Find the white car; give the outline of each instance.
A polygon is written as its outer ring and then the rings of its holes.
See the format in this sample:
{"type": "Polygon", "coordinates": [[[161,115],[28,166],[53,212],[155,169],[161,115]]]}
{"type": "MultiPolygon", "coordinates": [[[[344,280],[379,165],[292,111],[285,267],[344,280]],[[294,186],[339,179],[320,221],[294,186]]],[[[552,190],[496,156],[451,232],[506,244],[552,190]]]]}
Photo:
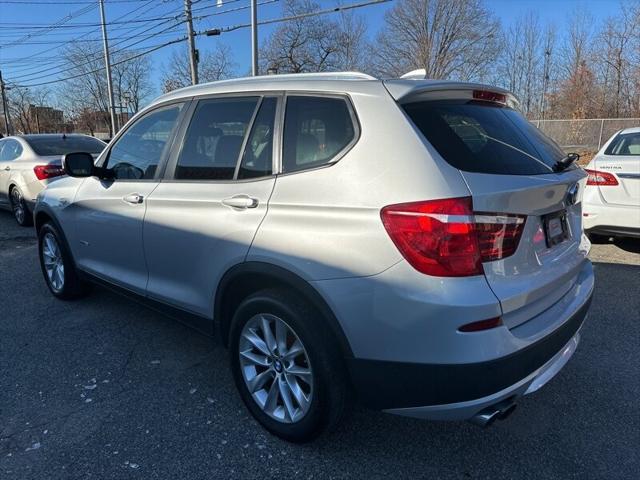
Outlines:
{"type": "Polygon", "coordinates": [[[585,230],[590,236],[605,236],[640,237],[640,127],[623,129],[612,136],[586,167],[589,176],[583,200],[583,222],[585,230]]]}
{"type": "Polygon", "coordinates": [[[22,226],[30,226],[32,222],[32,210],[38,193],[42,190],[51,182],[56,180],[64,174],[61,164],[62,155],[77,151],[85,151],[97,156],[107,144],[100,140],[86,135],[76,134],[29,134],[27,135],[18,135],[0,139],[0,209],[8,209],[12,211],[18,224],[22,226]]]}

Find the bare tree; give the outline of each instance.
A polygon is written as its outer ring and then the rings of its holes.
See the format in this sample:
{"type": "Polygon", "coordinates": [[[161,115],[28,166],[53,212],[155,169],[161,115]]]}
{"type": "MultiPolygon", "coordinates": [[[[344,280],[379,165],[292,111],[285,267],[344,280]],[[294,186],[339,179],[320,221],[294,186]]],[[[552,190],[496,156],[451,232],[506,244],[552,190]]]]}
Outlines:
{"type": "MultiPolygon", "coordinates": [[[[25,134],[37,132],[39,120],[35,114],[35,107],[39,107],[48,106],[48,102],[50,97],[50,92],[47,88],[34,89],[18,86],[12,86],[8,93],[8,104],[11,121],[13,127],[17,132],[25,134]]],[[[47,119],[43,119],[43,128],[47,122],[47,119]]],[[[48,123],[45,129],[50,129],[48,123]]]]}
{"type": "Polygon", "coordinates": [[[356,15],[353,11],[341,12],[337,25],[336,40],[338,48],[338,59],[336,63],[339,70],[350,71],[368,71],[371,67],[368,59],[369,49],[367,38],[367,25],[365,19],[361,16],[356,15]]]}
{"type": "MultiPolygon", "coordinates": [[[[199,78],[200,82],[210,82],[228,78],[232,76],[235,72],[236,67],[230,47],[225,44],[220,44],[217,48],[202,55],[199,62],[199,78]]],[[[185,53],[181,50],[174,50],[164,70],[162,78],[162,88],[165,93],[180,88],[191,85],[191,78],[189,61],[185,53]]]]}
{"type": "MultiPolygon", "coordinates": [[[[76,76],[64,82],[59,95],[65,109],[74,118],[87,110],[98,112],[99,124],[108,126],[111,136],[110,110],[106,79],[102,54],[100,49],[93,45],[79,44],[70,48],[65,57],[68,72],[76,76]]],[[[114,88],[114,100],[118,107],[124,104],[124,98],[128,97],[129,104],[135,112],[151,93],[150,78],[151,65],[147,57],[142,56],[133,59],[137,51],[117,51],[112,54],[112,72],[114,88]]]]}
{"type": "Polygon", "coordinates": [[[629,114],[632,109],[632,100],[635,88],[633,76],[634,72],[634,43],[640,24],[640,8],[637,3],[635,9],[623,2],[620,6],[620,14],[606,19],[604,26],[597,37],[594,59],[597,65],[598,81],[601,91],[601,103],[600,108],[603,115],[618,117],[625,114],[629,114]]]}
{"type": "MultiPolygon", "coordinates": [[[[275,69],[278,73],[294,73],[339,70],[338,56],[337,25],[325,17],[315,16],[292,19],[280,25],[267,40],[261,51],[261,70],[275,69]]],[[[311,0],[287,0],[283,7],[283,16],[294,16],[319,10],[319,5],[311,0]]]]}
{"type": "Polygon", "coordinates": [[[414,69],[424,68],[428,78],[482,79],[488,74],[496,55],[499,32],[499,23],[485,7],[480,0],[399,0],[385,16],[385,25],[377,36],[376,47],[372,53],[377,71],[380,75],[397,76],[414,69]]]}
{"type": "Polygon", "coordinates": [[[503,45],[501,49],[504,53],[501,59],[498,69],[503,85],[518,96],[525,114],[530,115],[539,107],[539,93],[541,89],[541,79],[540,70],[543,65],[544,55],[542,51],[543,38],[539,36],[540,26],[537,14],[532,11],[518,18],[510,28],[503,33],[503,45]]]}

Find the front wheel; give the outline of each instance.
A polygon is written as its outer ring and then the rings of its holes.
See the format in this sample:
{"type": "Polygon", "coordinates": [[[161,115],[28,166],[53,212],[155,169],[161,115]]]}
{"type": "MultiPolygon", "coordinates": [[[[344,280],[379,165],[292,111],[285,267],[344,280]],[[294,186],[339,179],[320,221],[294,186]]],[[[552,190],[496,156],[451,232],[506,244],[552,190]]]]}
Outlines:
{"type": "Polygon", "coordinates": [[[270,432],[288,441],[299,442],[309,441],[339,422],[350,403],[344,366],[338,350],[317,312],[298,296],[282,290],[264,290],[248,297],[240,305],[233,317],[230,334],[230,350],[232,369],[236,385],[245,404],[256,419],[270,432]]]}
{"type": "Polygon", "coordinates": [[[27,206],[23,195],[18,187],[12,187],[10,194],[10,201],[13,214],[16,221],[18,225],[26,227],[33,225],[33,220],[30,212],[27,206]]]}
{"type": "Polygon", "coordinates": [[[61,299],[67,300],[76,298],[82,296],[87,292],[88,288],[87,284],[79,279],[71,256],[62,240],[61,235],[53,224],[47,223],[40,228],[38,235],[39,257],[42,272],[48,287],[52,294],[61,299]]]}

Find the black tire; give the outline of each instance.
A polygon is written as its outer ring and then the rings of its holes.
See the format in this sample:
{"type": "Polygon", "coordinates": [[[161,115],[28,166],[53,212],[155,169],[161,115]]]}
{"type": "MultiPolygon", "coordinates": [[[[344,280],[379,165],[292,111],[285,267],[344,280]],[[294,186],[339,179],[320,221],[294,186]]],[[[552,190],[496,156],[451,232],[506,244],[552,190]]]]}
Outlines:
{"type": "Polygon", "coordinates": [[[15,219],[18,225],[25,227],[32,226],[33,224],[33,220],[32,215],[25,201],[22,193],[18,187],[14,186],[9,193],[11,208],[15,219]]]}
{"type": "Polygon", "coordinates": [[[344,363],[336,342],[327,328],[325,319],[301,297],[291,292],[279,289],[268,289],[249,295],[238,307],[232,320],[229,337],[230,358],[234,379],[242,399],[253,416],[271,433],[285,440],[300,443],[312,440],[322,433],[331,430],[340,423],[350,409],[352,397],[344,363]],[[254,399],[244,379],[240,363],[240,339],[244,326],[258,314],[268,314],[282,319],[302,343],[308,357],[312,372],[312,394],[306,414],[293,423],[284,423],[269,416],[254,399]]]}
{"type": "Polygon", "coordinates": [[[48,288],[55,297],[64,300],[72,300],[83,296],[88,293],[90,286],[79,278],[73,260],[63,237],[57,229],[52,223],[45,223],[38,232],[38,247],[40,264],[43,275],[48,288]],[[52,236],[56,243],[59,250],[58,256],[61,260],[63,266],[62,281],[62,285],[56,286],[50,278],[45,265],[45,243],[47,242],[48,236],[52,236]]]}

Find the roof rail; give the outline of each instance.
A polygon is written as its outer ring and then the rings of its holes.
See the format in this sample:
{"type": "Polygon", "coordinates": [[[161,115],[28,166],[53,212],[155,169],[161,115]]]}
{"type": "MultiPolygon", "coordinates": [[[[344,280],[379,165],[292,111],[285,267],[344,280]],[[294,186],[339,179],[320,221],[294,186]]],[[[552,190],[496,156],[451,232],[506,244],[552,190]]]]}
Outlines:
{"type": "MultiPolygon", "coordinates": [[[[297,78],[306,79],[349,79],[372,80],[377,80],[377,78],[365,73],[354,71],[348,71],[344,72],[323,72],[301,73],[290,73],[280,74],[264,75],[259,77],[265,77],[273,79],[276,78],[282,78],[293,79],[297,78]]],[[[255,77],[247,77],[251,79],[255,77]]]]}

